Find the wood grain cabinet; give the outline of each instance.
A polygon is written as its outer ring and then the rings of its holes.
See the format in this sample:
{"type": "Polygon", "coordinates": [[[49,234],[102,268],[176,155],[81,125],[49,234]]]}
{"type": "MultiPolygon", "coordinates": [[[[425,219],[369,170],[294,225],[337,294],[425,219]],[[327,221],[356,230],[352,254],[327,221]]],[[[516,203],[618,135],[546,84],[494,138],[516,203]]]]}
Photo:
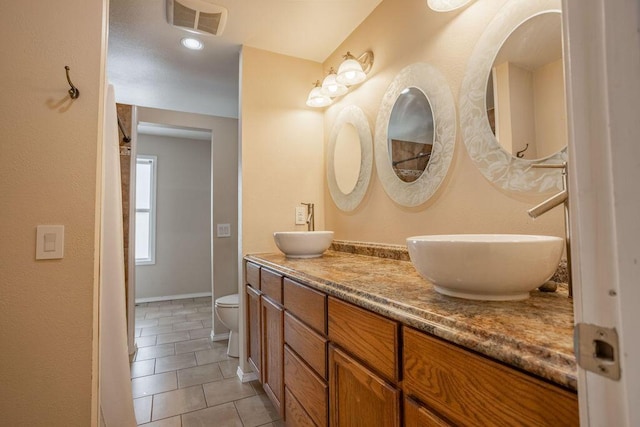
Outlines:
{"type": "Polygon", "coordinates": [[[328,328],[330,344],[329,359],[330,426],[387,426],[392,427],[401,425],[400,388],[396,385],[399,380],[399,323],[332,297],[328,299],[328,328]]]}
{"type": "Polygon", "coordinates": [[[262,268],[250,262],[245,262],[247,336],[246,340],[247,360],[261,382],[266,393],[282,417],[284,413],[284,381],[283,377],[284,335],[284,309],[282,305],[282,276],[267,269],[262,268]]]}
{"type": "Polygon", "coordinates": [[[577,395],[573,393],[439,339],[405,326],[403,330],[403,386],[405,395],[424,403],[423,411],[431,415],[440,414],[456,426],[497,425],[504,426],[579,426],[577,395]]]}
{"type": "Polygon", "coordinates": [[[327,340],[326,336],[327,314],[327,295],[289,279],[285,278],[283,296],[285,309],[284,332],[285,338],[284,373],[286,406],[285,413],[287,425],[316,426],[327,426],[329,399],[327,379],[327,340]]]}
{"type": "Polygon", "coordinates": [[[345,352],[330,344],[329,357],[330,423],[331,427],[361,427],[380,426],[391,427],[400,426],[400,390],[389,384],[375,373],[345,352]]]}
{"type": "Polygon", "coordinates": [[[245,270],[247,301],[247,357],[268,395],[288,426],[316,427],[331,426],[361,427],[380,426],[436,427],[455,426],[579,426],[577,394],[498,362],[317,290],[247,261],[245,270]]]}

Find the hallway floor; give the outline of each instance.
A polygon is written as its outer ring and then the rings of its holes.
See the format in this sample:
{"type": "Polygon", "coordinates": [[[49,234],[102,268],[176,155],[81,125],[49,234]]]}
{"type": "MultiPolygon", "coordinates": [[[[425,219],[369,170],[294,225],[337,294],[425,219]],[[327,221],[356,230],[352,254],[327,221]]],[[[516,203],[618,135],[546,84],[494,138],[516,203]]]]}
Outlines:
{"type": "Polygon", "coordinates": [[[132,389],[137,423],[147,427],[237,426],[242,427],[269,426],[282,426],[279,416],[258,382],[242,383],[237,376],[238,359],[226,356],[227,341],[211,342],[210,337],[212,318],[212,305],[210,297],[136,304],[136,341],[138,348],[131,366],[132,389]]]}

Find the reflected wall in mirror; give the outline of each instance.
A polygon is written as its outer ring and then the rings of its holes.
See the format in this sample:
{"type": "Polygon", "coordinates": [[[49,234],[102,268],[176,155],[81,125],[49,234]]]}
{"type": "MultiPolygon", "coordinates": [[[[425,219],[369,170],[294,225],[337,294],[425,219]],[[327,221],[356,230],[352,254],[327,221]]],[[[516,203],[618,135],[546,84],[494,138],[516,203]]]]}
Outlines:
{"type": "Polygon", "coordinates": [[[567,139],[563,76],[559,75],[563,68],[558,56],[561,47],[560,20],[560,0],[511,0],[501,8],[480,37],[469,59],[460,94],[460,118],[463,141],[471,158],[481,172],[489,181],[506,190],[525,192],[549,192],[562,189],[562,176],[558,169],[531,168],[532,164],[560,164],[567,161],[567,139]],[[523,80],[531,80],[530,88],[533,93],[534,80],[554,80],[552,85],[539,84],[539,94],[527,96],[535,99],[525,102],[514,94],[504,95],[516,86],[517,75],[525,74],[519,68],[534,68],[534,64],[549,64],[543,68],[537,77],[534,72],[523,80]],[[486,112],[491,109],[492,101],[497,104],[495,119],[495,132],[490,124],[491,115],[486,112]],[[543,106],[542,99],[561,94],[549,104],[543,106]],[[494,76],[494,68],[499,75],[502,70],[507,77],[494,76]],[[512,148],[505,148],[498,142],[498,138],[507,146],[512,148]],[[553,79],[547,79],[546,74],[556,75],[553,79]],[[555,41],[548,41],[552,32],[555,41]],[[549,50],[548,43],[556,47],[549,50]],[[488,94],[494,93],[493,101],[488,94]],[[525,121],[527,125],[516,124],[525,121]],[[545,124],[531,124],[544,121],[545,124]],[[541,72],[546,68],[549,73],[541,72]],[[555,145],[547,143],[553,140],[555,145]]]}
{"type": "Polygon", "coordinates": [[[333,126],[328,143],[326,167],[328,187],[333,200],[338,208],[344,211],[352,211],[360,204],[367,191],[372,171],[373,161],[373,146],[371,132],[368,120],[363,111],[358,106],[349,106],[340,111],[333,126]]]}
{"type": "Polygon", "coordinates": [[[514,30],[503,44],[495,59],[488,79],[486,100],[488,120],[496,139],[506,151],[519,158],[530,159],[541,159],[555,154],[567,145],[565,93],[562,50],[561,15],[555,11],[537,15],[525,21],[514,30]]]}
{"type": "Polygon", "coordinates": [[[384,189],[388,196],[398,204],[408,207],[418,206],[433,196],[445,178],[452,159],[455,145],[456,117],[454,102],[446,79],[435,67],[425,63],[416,63],[408,66],[401,70],[391,83],[382,100],[376,121],[375,140],[375,154],[377,171],[384,189]]]}
{"type": "Polygon", "coordinates": [[[430,104],[425,94],[419,89],[415,87],[410,87],[402,90],[392,109],[388,127],[389,154],[394,172],[403,182],[412,182],[418,179],[427,167],[433,146],[434,136],[434,128],[433,117],[430,104]]]}
{"type": "Polygon", "coordinates": [[[360,172],[361,162],[361,153],[360,140],[357,129],[350,123],[347,122],[342,125],[338,132],[335,144],[334,153],[334,171],[338,187],[342,193],[347,194],[351,193],[356,186],[360,172]]]}

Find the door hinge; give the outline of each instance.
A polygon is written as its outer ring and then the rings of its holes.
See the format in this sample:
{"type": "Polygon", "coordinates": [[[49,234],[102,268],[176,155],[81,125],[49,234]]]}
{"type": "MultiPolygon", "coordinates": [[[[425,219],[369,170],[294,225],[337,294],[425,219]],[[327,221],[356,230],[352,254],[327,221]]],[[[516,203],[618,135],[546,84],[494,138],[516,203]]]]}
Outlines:
{"type": "Polygon", "coordinates": [[[574,332],[574,349],[576,358],[578,365],[584,369],[614,380],[620,380],[620,358],[618,340],[618,334],[614,328],[608,328],[590,324],[577,323],[574,332]]]}

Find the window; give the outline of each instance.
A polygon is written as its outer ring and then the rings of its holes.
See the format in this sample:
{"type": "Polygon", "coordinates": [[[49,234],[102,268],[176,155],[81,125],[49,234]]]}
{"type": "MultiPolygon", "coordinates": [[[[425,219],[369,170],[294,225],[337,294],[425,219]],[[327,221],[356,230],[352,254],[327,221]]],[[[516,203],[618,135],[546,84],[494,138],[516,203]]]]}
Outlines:
{"type": "Polygon", "coordinates": [[[136,212],[135,235],[135,257],[137,265],[146,265],[155,264],[155,237],[156,229],[155,225],[156,209],[156,174],[157,156],[138,155],[136,159],[136,212]]]}

